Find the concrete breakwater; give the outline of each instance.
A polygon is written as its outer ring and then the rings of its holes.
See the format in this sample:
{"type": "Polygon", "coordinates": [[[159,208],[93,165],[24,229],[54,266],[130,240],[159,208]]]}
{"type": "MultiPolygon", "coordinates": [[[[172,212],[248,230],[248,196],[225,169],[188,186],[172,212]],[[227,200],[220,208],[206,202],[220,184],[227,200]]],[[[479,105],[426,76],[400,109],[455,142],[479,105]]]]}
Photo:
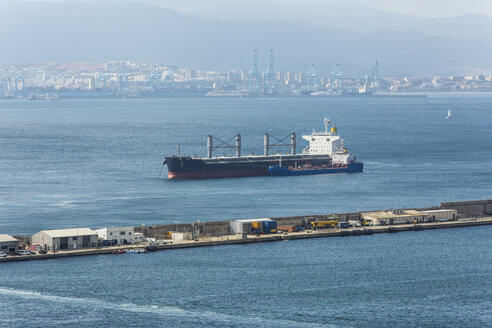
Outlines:
{"type": "MultiPolygon", "coordinates": [[[[192,232],[193,228],[199,229],[200,235],[210,237],[230,235],[230,221],[209,221],[205,222],[183,223],[162,225],[142,226],[135,227],[135,232],[141,232],[147,237],[158,239],[164,239],[167,231],[188,232],[192,232]]],[[[415,208],[415,210],[423,211],[428,210],[455,209],[460,218],[475,218],[479,217],[492,216],[492,199],[487,200],[477,200],[449,202],[441,202],[439,206],[420,208],[415,208]]],[[[348,213],[328,214],[313,214],[298,216],[279,217],[273,218],[280,225],[301,225],[304,217],[315,217],[321,220],[325,220],[332,219],[344,221],[356,220],[362,220],[362,212],[346,212],[348,213]]]]}
{"type": "MultiPolygon", "coordinates": [[[[392,213],[426,211],[453,210],[457,215],[456,219],[441,221],[434,217],[432,222],[405,222],[398,224],[392,224],[369,225],[341,228],[318,229],[313,230],[307,229],[302,231],[267,234],[231,234],[231,221],[221,221],[199,222],[166,225],[142,226],[134,227],[134,231],[143,234],[146,238],[158,241],[166,238],[166,234],[170,231],[194,234],[195,238],[191,240],[175,240],[164,243],[157,242],[152,249],[161,250],[196,247],[263,242],[311,238],[367,235],[377,233],[389,233],[403,231],[418,231],[422,230],[474,226],[492,224],[492,200],[478,200],[474,201],[452,202],[441,203],[438,207],[418,208],[411,210],[391,210],[381,211],[385,214],[392,213]]],[[[141,242],[137,244],[86,248],[79,249],[51,251],[45,254],[23,255],[10,255],[6,257],[0,257],[0,262],[20,261],[92,255],[111,254],[123,248],[129,250],[141,248],[150,244],[141,242]]],[[[279,225],[291,225],[298,226],[302,224],[305,217],[312,217],[319,221],[328,220],[334,220],[342,222],[364,221],[364,211],[355,213],[328,214],[271,218],[279,225]]],[[[14,236],[22,243],[28,245],[32,244],[32,236],[14,236]]]]}
{"type": "MultiPolygon", "coordinates": [[[[488,225],[492,225],[492,217],[482,217],[480,218],[461,219],[457,221],[447,222],[437,222],[417,224],[405,224],[394,226],[372,226],[341,229],[330,229],[313,231],[309,230],[298,232],[286,233],[288,232],[268,235],[249,235],[245,236],[227,235],[216,237],[206,237],[195,240],[186,240],[160,245],[156,245],[156,250],[167,250],[197,247],[203,247],[224,245],[243,244],[265,242],[313,238],[338,237],[369,235],[380,233],[390,233],[406,231],[418,231],[432,229],[438,229],[488,225]]],[[[59,258],[94,255],[112,254],[123,247],[115,246],[113,247],[105,247],[90,249],[84,249],[68,251],[57,251],[56,253],[40,254],[25,256],[17,256],[0,258],[0,263],[5,262],[24,261],[59,258]]],[[[124,249],[141,248],[145,245],[126,245],[124,249]]]]}

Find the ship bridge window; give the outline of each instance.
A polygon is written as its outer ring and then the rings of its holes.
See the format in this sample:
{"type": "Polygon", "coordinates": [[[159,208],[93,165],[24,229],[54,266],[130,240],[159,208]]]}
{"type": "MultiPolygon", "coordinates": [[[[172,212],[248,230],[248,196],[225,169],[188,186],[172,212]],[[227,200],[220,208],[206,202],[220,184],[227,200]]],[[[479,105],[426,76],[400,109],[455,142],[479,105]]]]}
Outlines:
{"type": "Polygon", "coordinates": [[[312,138],[312,141],[315,141],[315,138],[312,138]]]}
{"type": "Polygon", "coordinates": [[[329,137],[328,139],[327,137],[326,141],[330,141],[329,137]]]}

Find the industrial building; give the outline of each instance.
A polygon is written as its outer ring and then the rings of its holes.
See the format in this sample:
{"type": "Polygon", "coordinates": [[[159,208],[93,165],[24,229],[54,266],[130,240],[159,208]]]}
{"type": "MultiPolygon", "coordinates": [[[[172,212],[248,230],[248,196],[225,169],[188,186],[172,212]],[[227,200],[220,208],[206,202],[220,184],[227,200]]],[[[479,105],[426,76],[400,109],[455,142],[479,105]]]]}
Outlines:
{"type": "Polygon", "coordinates": [[[32,236],[32,244],[39,244],[47,250],[63,250],[84,248],[97,246],[98,242],[98,235],[96,231],[88,228],[75,228],[71,229],[44,230],[37,233],[32,236]]]}
{"type": "Polygon", "coordinates": [[[457,211],[458,210],[452,209],[440,209],[438,210],[428,210],[422,211],[427,217],[427,222],[444,221],[442,220],[449,221],[456,220],[458,216],[457,211]]]}
{"type": "Polygon", "coordinates": [[[129,244],[135,242],[135,235],[133,226],[125,226],[121,227],[108,227],[97,229],[95,230],[99,238],[105,240],[116,240],[118,244],[129,244]]]}
{"type": "Polygon", "coordinates": [[[361,212],[362,219],[370,225],[384,225],[405,224],[418,223],[425,222],[426,214],[420,211],[414,210],[400,210],[373,211],[373,212],[361,212]]]}
{"type": "Polygon", "coordinates": [[[19,248],[19,240],[9,235],[5,234],[0,234],[0,252],[2,252],[8,254],[13,253],[17,253],[17,252],[19,248]]]}

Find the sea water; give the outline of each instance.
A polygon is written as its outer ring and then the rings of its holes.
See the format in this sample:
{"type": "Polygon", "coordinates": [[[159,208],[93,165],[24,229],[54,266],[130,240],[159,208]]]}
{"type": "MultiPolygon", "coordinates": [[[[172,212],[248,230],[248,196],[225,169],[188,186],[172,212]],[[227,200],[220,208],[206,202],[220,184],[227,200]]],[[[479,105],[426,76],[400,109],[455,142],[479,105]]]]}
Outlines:
{"type": "MultiPolygon", "coordinates": [[[[99,227],[115,225],[145,225],[227,219],[345,212],[363,210],[438,205],[440,201],[492,198],[492,128],[492,95],[437,95],[426,98],[331,98],[227,99],[205,98],[183,99],[126,99],[37,101],[17,100],[0,101],[0,233],[29,234],[44,229],[76,227],[99,227]],[[238,133],[242,134],[243,154],[263,154],[263,133],[268,133],[277,139],[288,138],[291,132],[297,132],[299,151],[307,145],[300,135],[324,129],[323,120],[326,116],[336,124],[346,146],[364,165],[364,173],[323,175],[296,177],[259,177],[201,180],[168,180],[166,167],[162,167],[163,157],[176,154],[179,143],[182,155],[206,157],[206,138],[209,133],[223,141],[232,138],[238,133]],[[452,119],[444,119],[451,108],[452,119]]],[[[232,155],[234,151],[226,149],[215,153],[232,155]]],[[[287,153],[289,149],[280,147],[272,151],[287,153]]]]}
{"type": "Polygon", "coordinates": [[[0,264],[0,327],[275,327],[489,327],[492,322],[492,266],[492,226],[486,226],[353,237],[340,237],[189,249],[182,249],[144,254],[107,255],[0,264]]]}
{"type": "MultiPolygon", "coordinates": [[[[357,211],[375,209],[439,205],[439,201],[491,198],[492,123],[492,96],[487,94],[448,94],[417,98],[387,98],[171,99],[126,99],[38,101],[0,100],[0,233],[31,234],[43,229],[151,224],[357,211]],[[207,134],[226,140],[238,133],[242,134],[243,154],[261,154],[264,132],[281,139],[296,131],[299,150],[306,145],[299,135],[324,128],[321,121],[327,116],[335,123],[348,149],[364,162],[364,173],[275,178],[271,177],[171,181],[166,179],[166,166],[161,173],[163,156],[175,154],[180,143],[181,154],[205,156],[207,134]],[[449,108],[453,118],[445,119],[449,108]]],[[[491,227],[476,227],[459,229],[284,242],[242,246],[226,246],[135,255],[101,256],[0,265],[0,327],[103,326],[165,326],[371,327],[392,326],[437,327],[490,326],[492,260],[491,227]]],[[[274,151],[286,153],[289,149],[279,148],[274,151]]]]}

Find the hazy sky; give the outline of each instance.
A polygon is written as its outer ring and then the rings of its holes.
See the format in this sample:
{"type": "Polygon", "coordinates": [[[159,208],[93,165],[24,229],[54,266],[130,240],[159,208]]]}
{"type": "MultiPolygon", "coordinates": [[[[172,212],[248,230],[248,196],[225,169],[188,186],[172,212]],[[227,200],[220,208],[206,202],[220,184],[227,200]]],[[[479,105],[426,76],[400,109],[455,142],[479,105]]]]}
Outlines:
{"type": "Polygon", "coordinates": [[[0,17],[4,26],[16,27],[0,29],[0,44],[8,45],[0,50],[0,63],[73,62],[102,62],[118,59],[162,63],[204,69],[246,69],[250,67],[252,49],[258,49],[261,54],[259,59],[263,68],[268,58],[268,49],[274,49],[276,67],[301,71],[307,69],[309,63],[314,63],[319,71],[329,72],[337,62],[344,67],[344,72],[361,73],[380,59],[386,72],[397,74],[449,74],[457,72],[490,72],[492,68],[492,34],[492,17],[464,17],[457,19],[427,19],[380,10],[399,10],[405,13],[406,4],[411,2],[411,14],[444,16],[470,13],[487,14],[491,11],[492,0],[346,0],[342,2],[331,0],[120,0],[128,2],[144,2],[190,14],[185,15],[153,7],[106,0],[49,0],[55,3],[34,6],[30,1],[40,4],[40,0],[0,0],[0,17]],[[379,9],[372,9],[367,5],[377,5],[379,9]]]}
{"type": "MultiPolygon", "coordinates": [[[[260,2],[267,3],[278,4],[284,7],[289,6],[295,7],[312,5],[324,5],[332,3],[342,5],[348,5],[372,7],[388,11],[392,11],[411,15],[435,17],[454,16],[472,13],[492,16],[492,0],[263,0],[260,2]]],[[[244,5],[255,1],[247,0],[140,0],[140,1],[159,5],[178,10],[190,10],[205,7],[210,4],[215,5],[222,3],[229,3],[239,2],[244,5]]]]}

